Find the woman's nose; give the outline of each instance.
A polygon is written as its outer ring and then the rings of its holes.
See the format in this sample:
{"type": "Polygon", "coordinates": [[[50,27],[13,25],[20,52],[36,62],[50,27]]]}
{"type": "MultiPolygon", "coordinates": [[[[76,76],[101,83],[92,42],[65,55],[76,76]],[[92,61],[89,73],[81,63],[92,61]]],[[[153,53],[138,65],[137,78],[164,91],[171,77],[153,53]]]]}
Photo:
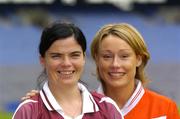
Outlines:
{"type": "Polygon", "coordinates": [[[113,59],[112,66],[115,67],[119,67],[120,65],[119,59],[116,55],[113,59]]]}
{"type": "Polygon", "coordinates": [[[71,61],[68,57],[64,57],[63,60],[62,65],[65,66],[70,66],[71,65],[71,61]]]}

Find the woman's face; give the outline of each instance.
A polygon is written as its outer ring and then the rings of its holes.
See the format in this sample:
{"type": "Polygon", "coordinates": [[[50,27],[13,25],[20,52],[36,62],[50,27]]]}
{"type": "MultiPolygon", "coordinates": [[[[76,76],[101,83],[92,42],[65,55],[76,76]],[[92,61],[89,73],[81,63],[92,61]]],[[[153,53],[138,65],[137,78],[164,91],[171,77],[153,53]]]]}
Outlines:
{"type": "Polygon", "coordinates": [[[106,87],[120,87],[133,85],[136,71],[136,67],[140,65],[141,64],[141,60],[139,56],[138,58],[135,53],[128,43],[127,45],[125,41],[118,37],[114,35],[109,35],[103,39],[101,43],[99,48],[99,52],[97,56],[96,57],[96,64],[98,68],[99,75],[104,82],[106,87]]]}
{"type": "Polygon", "coordinates": [[[44,58],[41,57],[41,63],[44,67],[45,68],[49,79],[49,83],[55,85],[59,84],[62,85],[74,84],[78,82],[83,71],[84,63],[85,65],[85,60],[83,52],[81,47],[74,38],[73,36],[70,37],[58,40],[55,41],[46,52],[44,58]]]}

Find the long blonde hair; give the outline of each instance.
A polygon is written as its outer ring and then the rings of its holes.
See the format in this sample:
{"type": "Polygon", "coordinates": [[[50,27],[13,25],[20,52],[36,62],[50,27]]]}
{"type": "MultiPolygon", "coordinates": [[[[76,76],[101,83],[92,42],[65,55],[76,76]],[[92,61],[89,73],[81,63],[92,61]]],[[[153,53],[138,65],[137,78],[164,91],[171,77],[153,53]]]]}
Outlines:
{"type": "MultiPolygon", "coordinates": [[[[147,83],[148,80],[145,74],[145,67],[147,63],[150,58],[150,55],[147,49],[147,47],[143,38],[139,32],[131,25],[126,23],[120,23],[118,24],[109,24],[102,27],[96,34],[91,44],[91,54],[93,59],[95,60],[95,57],[98,55],[99,47],[101,43],[103,38],[111,34],[111,35],[115,35],[117,36],[129,44],[132,48],[136,54],[136,55],[140,55],[142,58],[142,63],[138,68],[137,66],[136,71],[135,78],[139,80],[144,84],[147,83]]],[[[101,79],[99,73],[97,69],[98,78],[101,79]]]]}

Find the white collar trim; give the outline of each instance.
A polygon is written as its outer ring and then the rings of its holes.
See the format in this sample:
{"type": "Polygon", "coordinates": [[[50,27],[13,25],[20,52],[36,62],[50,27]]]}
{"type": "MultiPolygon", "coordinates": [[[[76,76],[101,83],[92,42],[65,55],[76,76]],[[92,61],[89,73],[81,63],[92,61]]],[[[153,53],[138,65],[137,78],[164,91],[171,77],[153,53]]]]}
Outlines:
{"type": "Polygon", "coordinates": [[[141,82],[138,80],[136,80],[137,86],[131,97],[129,99],[121,110],[123,114],[124,115],[125,115],[133,109],[138,103],[143,96],[145,92],[141,82]]]}
{"type": "MultiPolygon", "coordinates": [[[[142,85],[141,81],[137,80],[136,81],[137,87],[136,88],[132,95],[121,110],[121,111],[123,115],[124,116],[134,108],[138,103],[143,96],[145,92],[145,91],[142,85]]],[[[97,90],[98,93],[104,94],[102,85],[101,83],[97,90]]]]}
{"type": "MultiPolygon", "coordinates": [[[[54,97],[51,92],[48,85],[48,82],[45,82],[45,83],[42,90],[40,91],[40,95],[43,101],[43,102],[49,111],[51,111],[55,110],[61,113],[63,113],[63,110],[61,106],[59,105],[54,97]]],[[[81,91],[82,91],[83,107],[82,114],[85,113],[87,113],[99,111],[98,105],[94,102],[96,101],[94,100],[92,95],[91,94],[83,84],[79,83],[78,82],[78,86],[81,91]]]]}

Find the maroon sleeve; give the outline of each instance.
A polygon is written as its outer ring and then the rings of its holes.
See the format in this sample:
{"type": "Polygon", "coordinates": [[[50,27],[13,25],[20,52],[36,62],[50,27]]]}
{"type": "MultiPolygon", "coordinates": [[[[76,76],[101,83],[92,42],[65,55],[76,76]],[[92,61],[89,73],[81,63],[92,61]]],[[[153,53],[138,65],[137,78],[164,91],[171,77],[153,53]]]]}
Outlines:
{"type": "Polygon", "coordinates": [[[39,107],[35,107],[37,106],[34,104],[38,102],[30,102],[24,103],[25,102],[21,103],[15,112],[12,119],[33,119],[37,118],[38,112],[37,108],[39,107]]]}
{"type": "Polygon", "coordinates": [[[121,113],[119,108],[118,108],[116,103],[110,98],[98,93],[94,92],[92,92],[92,94],[95,100],[99,107],[100,111],[105,119],[123,119],[123,117],[121,113]]]}
{"type": "Polygon", "coordinates": [[[110,104],[109,103],[109,108],[107,108],[107,112],[110,119],[123,119],[123,117],[120,112],[116,109],[114,105],[110,104]]]}

